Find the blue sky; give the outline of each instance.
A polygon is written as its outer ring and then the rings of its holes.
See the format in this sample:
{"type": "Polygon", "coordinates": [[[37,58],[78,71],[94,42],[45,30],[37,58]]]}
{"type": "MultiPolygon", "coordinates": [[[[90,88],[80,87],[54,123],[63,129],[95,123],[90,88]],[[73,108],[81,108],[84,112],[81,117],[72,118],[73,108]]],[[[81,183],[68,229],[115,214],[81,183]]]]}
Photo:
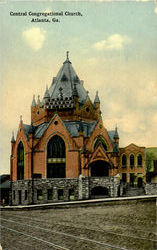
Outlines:
{"type": "Polygon", "coordinates": [[[66,51],[70,50],[70,58],[75,69],[80,78],[84,81],[84,85],[93,101],[96,90],[98,90],[101,102],[101,108],[105,127],[109,130],[114,129],[117,123],[120,136],[120,145],[125,146],[133,142],[136,144],[148,147],[151,146],[157,146],[156,138],[157,132],[157,51],[157,5],[152,1],[107,1],[91,2],[75,1],[71,2],[67,1],[57,2],[53,1],[33,2],[15,2],[11,1],[9,2],[0,4],[1,22],[0,30],[1,70],[1,80],[0,84],[1,88],[1,159],[2,173],[9,173],[10,141],[12,130],[16,133],[18,127],[20,114],[22,114],[24,123],[30,123],[30,107],[33,94],[43,96],[47,83],[50,88],[53,75],[56,76],[65,58],[66,51]],[[30,23],[31,17],[16,17],[10,16],[10,11],[17,12],[31,11],[33,12],[66,11],[75,12],[79,11],[84,15],[81,17],[61,17],[59,23],[30,23]]]}

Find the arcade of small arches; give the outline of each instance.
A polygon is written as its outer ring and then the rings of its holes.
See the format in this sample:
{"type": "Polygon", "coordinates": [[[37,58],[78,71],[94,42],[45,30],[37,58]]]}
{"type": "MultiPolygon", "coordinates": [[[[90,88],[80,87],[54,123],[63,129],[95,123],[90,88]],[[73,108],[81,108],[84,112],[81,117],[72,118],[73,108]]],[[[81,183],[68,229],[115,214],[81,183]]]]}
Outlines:
{"type": "Polygon", "coordinates": [[[123,168],[127,167],[128,161],[129,163],[129,165],[131,168],[135,166],[136,163],[138,167],[142,167],[143,161],[142,155],[139,153],[136,158],[136,162],[135,163],[135,158],[134,154],[130,154],[129,158],[128,156],[127,158],[126,154],[123,154],[121,158],[121,163],[122,167],[125,167],[123,168]]]}

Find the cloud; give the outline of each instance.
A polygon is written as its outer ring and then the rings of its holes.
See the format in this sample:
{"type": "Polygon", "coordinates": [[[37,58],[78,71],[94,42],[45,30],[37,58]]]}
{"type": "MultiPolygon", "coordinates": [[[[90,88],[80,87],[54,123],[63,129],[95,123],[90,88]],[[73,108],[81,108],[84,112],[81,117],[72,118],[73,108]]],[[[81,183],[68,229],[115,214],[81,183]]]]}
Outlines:
{"type": "Polygon", "coordinates": [[[97,59],[93,57],[88,59],[87,58],[87,63],[91,66],[95,66],[97,63],[97,59]]]}
{"type": "Polygon", "coordinates": [[[124,35],[116,34],[114,34],[110,36],[105,40],[100,41],[95,43],[93,46],[96,50],[119,50],[123,48],[125,44],[127,44],[131,42],[131,40],[128,36],[124,35]]]}
{"type": "Polygon", "coordinates": [[[31,28],[27,30],[25,30],[22,34],[23,37],[26,42],[33,50],[37,51],[42,48],[43,44],[45,40],[45,34],[46,32],[38,27],[34,27],[32,28],[31,28]]]}
{"type": "Polygon", "coordinates": [[[143,107],[150,105],[148,106],[150,107],[154,106],[155,108],[157,101],[157,81],[151,80],[153,81],[149,81],[145,86],[140,86],[142,87],[136,88],[135,92],[136,90],[137,103],[138,103],[143,107]]]}

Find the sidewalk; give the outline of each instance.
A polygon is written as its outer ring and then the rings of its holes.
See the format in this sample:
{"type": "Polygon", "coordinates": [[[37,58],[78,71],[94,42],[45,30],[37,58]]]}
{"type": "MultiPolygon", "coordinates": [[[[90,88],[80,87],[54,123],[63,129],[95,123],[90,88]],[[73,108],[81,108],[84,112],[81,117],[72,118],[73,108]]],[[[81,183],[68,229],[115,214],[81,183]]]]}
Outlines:
{"type": "Polygon", "coordinates": [[[105,203],[125,201],[138,200],[152,200],[157,199],[157,195],[144,195],[142,196],[122,197],[110,198],[95,199],[85,200],[73,201],[55,202],[43,204],[26,205],[12,206],[0,206],[1,211],[2,210],[6,209],[4,210],[12,209],[10,210],[32,209],[57,208],[63,207],[61,208],[67,207],[71,207],[77,205],[84,205],[100,203],[105,203]]]}

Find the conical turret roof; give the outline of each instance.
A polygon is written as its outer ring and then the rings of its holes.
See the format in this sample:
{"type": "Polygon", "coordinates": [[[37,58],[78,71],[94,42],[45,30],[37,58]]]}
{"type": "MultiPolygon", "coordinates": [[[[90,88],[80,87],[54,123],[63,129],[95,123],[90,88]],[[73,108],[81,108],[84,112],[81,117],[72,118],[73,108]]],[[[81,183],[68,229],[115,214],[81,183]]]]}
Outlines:
{"type": "Polygon", "coordinates": [[[67,57],[65,61],[62,66],[57,75],[53,80],[52,84],[49,90],[50,97],[56,99],[54,98],[59,98],[61,97],[61,93],[63,96],[63,98],[70,97],[72,96],[76,85],[76,89],[78,94],[79,100],[80,102],[84,103],[86,99],[86,91],[83,86],[73,67],[71,62],[70,61],[68,55],[68,51],[67,53],[67,57]],[[62,89],[62,93],[61,92],[60,89],[62,89]]]}
{"type": "Polygon", "coordinates": [[[46,86],[46,90],[44,95],[44,99],[49,98],[50,98],[50,95],[48,90],[48,86],[46,86]]]}
{"type": "Polygon", "coordinates": [[[96,91],[96,95],[95,98],[94,103],[100,103],[100,100],[98,95],[98,91],[96,91]]]}
{"type": "Polygon", "coordinates": [[[114,135],[114,139],[119,139],[119,136],[117,126],[116,126],[114,135]]]}

